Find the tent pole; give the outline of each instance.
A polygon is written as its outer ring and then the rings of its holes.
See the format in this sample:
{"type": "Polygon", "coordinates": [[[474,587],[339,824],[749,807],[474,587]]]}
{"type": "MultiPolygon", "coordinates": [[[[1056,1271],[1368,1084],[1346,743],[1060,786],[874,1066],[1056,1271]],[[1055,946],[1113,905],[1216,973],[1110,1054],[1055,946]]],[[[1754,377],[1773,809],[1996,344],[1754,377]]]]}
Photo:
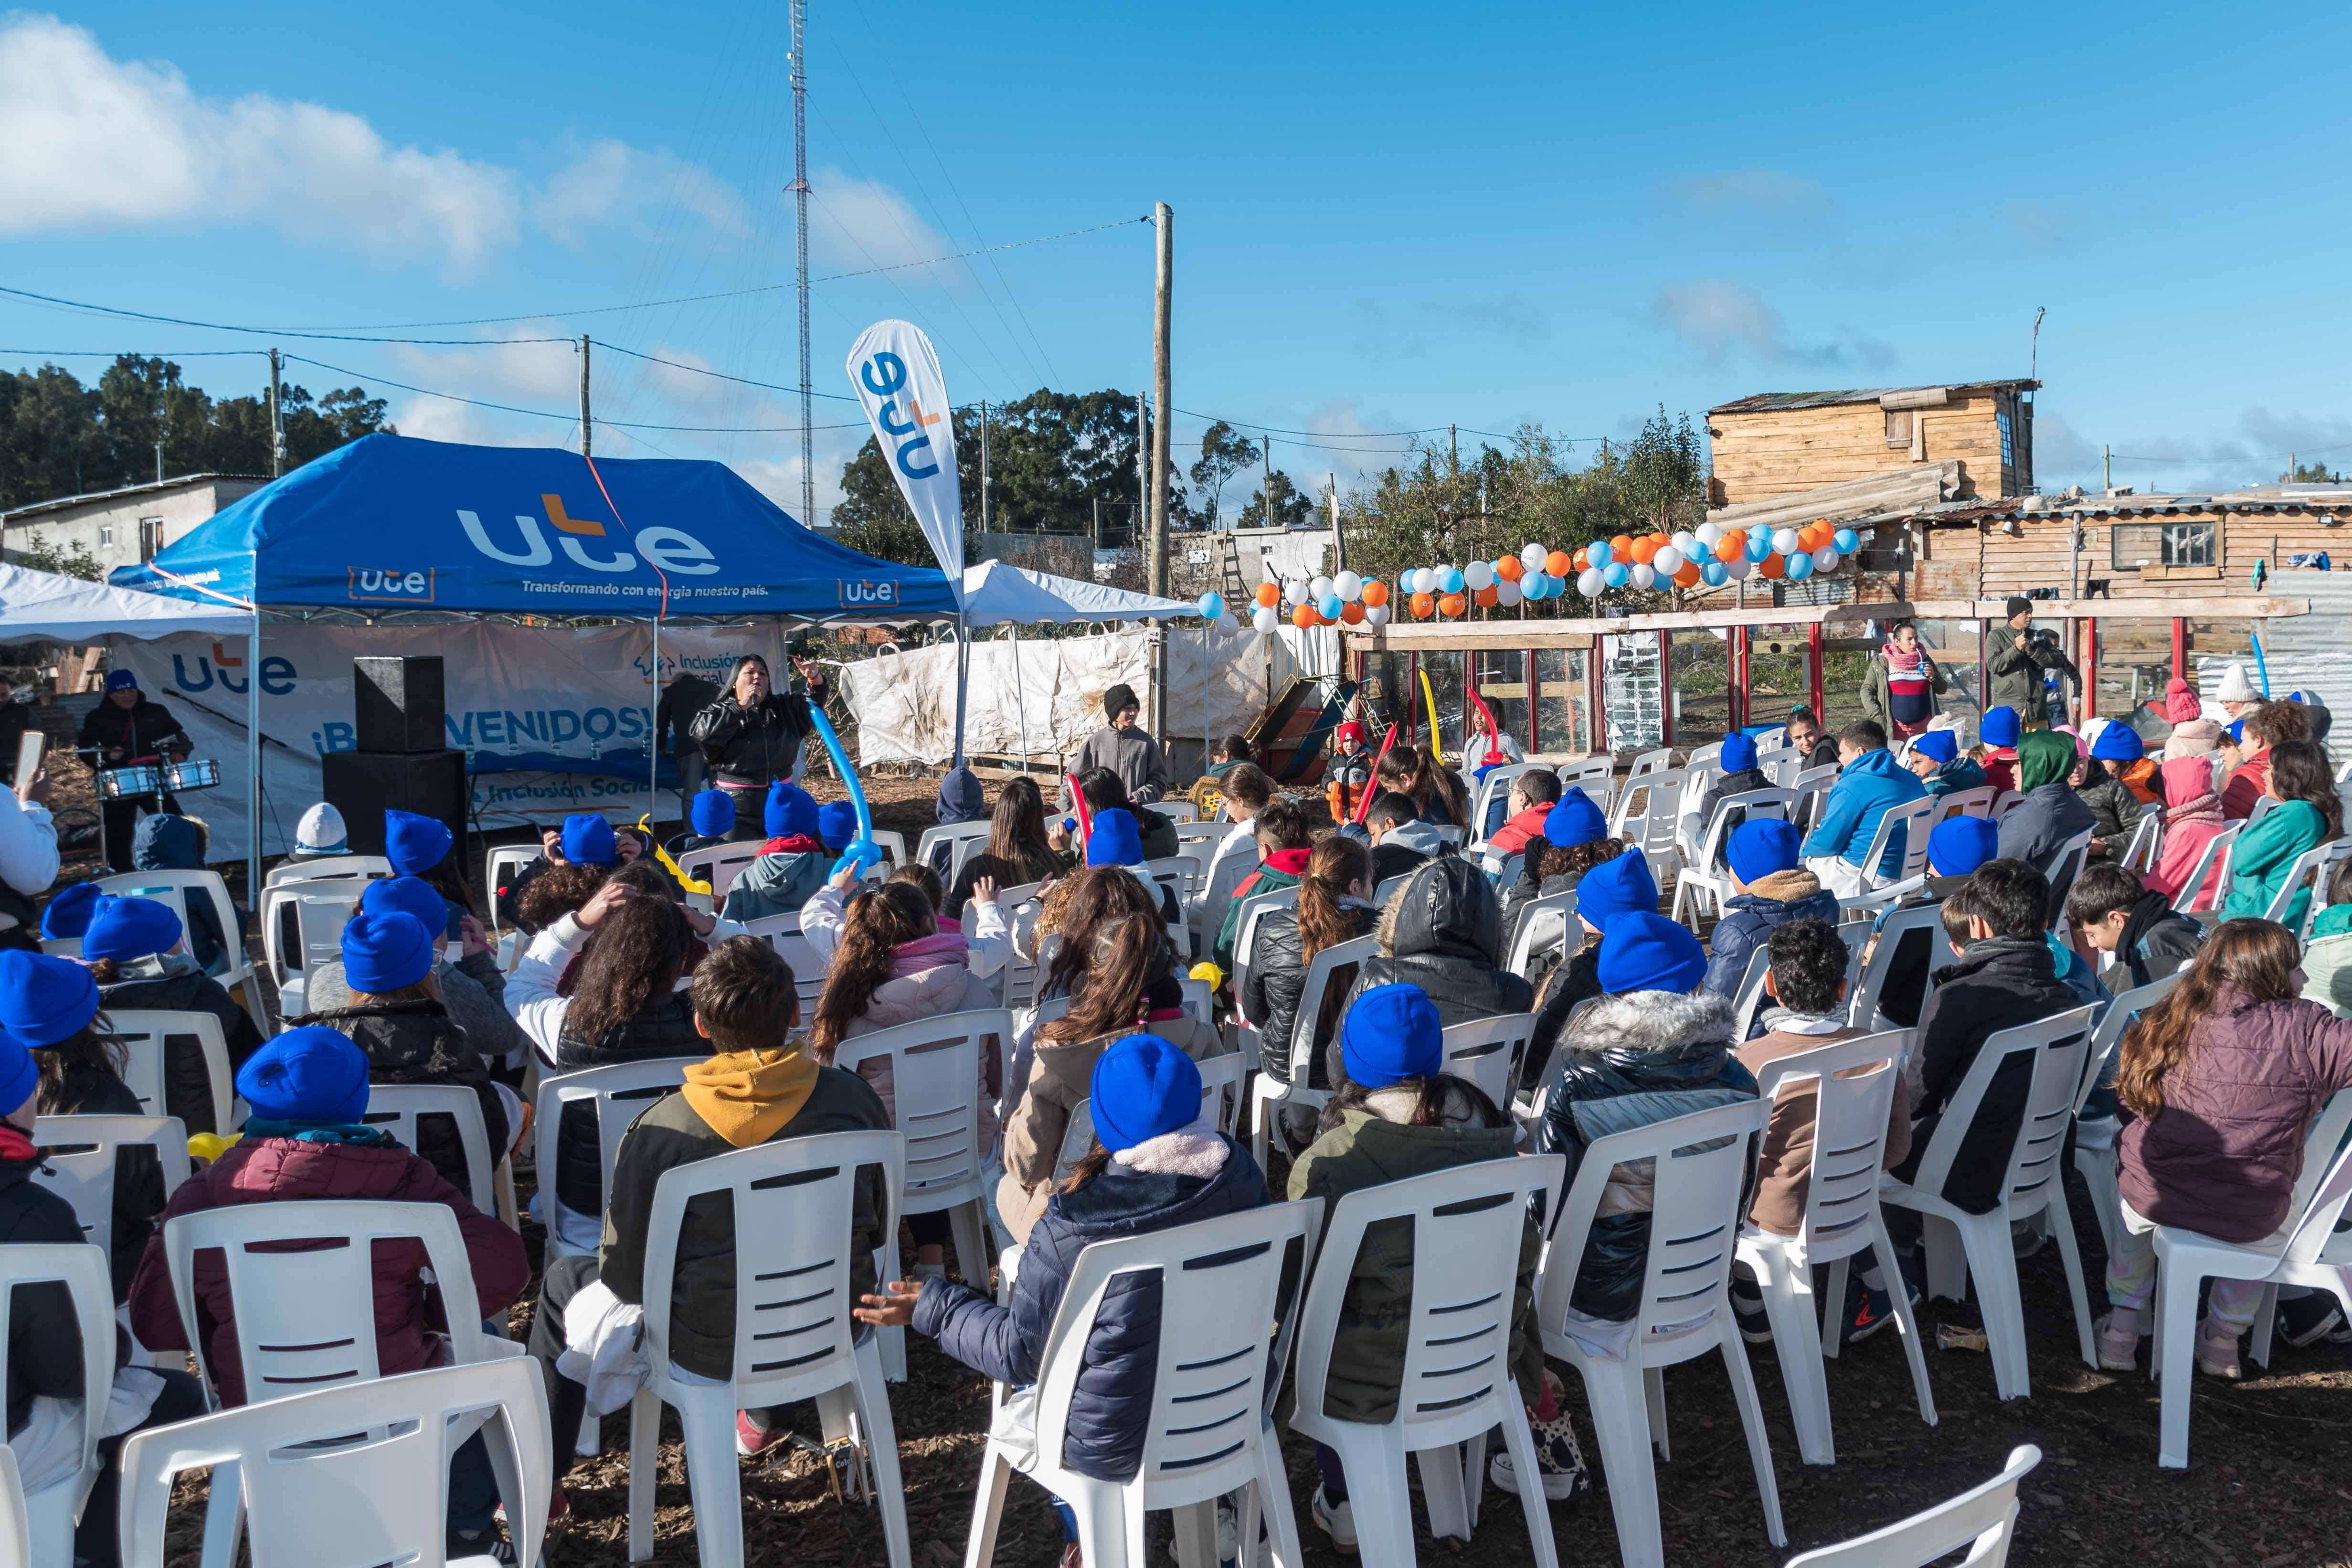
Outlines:
{"type": "Polygon", "coordinates": [[[658,710],[661,695],[659,637],[661,617],[657,611],[652,624],[652,657],[650,684],[652,698],[646,733],[648,740],[648,802],[647,819],[658,835],[658,757],[659,752],[658,710]]]}
{"type": "Polygon", "coordinates": [[[1012,641],[1012,658],[1013,676],[1015,687],[1017,721],[1019,725],[1022,753],[1022,771],[1024,777],[1029,770],[1030,751],[1025,719],[1025,693],[1023,689],[1018,651],[1018,622],[1010,622],[1008,627],[1012,641]]]}
{"type": "Polygon", "coordinates": [[[1202,631],[1202,665],[1201,674],[1202,684],[1202,768],[1204,774],[1211,761],[1210,676],[1212,667],[1209,643],[1211,629],[1210,624],[1204,620],[1202,631]]]}
{"type": "Polygon", "coordinates": [[[964,763],[963,751],[966,711],[966,700],[969,674],[969,645],[962,609],[959,608],[956,626],[959,670],[953,767],[961,770],[964,763]]]}
{"type": "Polygon", "coordinates": [[[247,663],[248,694],[247,770],[249,784],[249,813],[250,837],[246,892],[248,908],[259,909],[260,868],[263,852],[262,834],[261,725],[260,709],[261,612],[257,603],[255,606],[247,663]]]}

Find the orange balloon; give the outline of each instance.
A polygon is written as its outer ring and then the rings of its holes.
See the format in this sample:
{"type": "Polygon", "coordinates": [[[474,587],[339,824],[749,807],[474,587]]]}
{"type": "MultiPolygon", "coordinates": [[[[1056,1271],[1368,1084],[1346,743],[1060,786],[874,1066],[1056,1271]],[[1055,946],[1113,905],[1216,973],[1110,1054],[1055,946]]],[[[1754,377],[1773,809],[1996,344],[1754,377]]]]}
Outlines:
{"type": "Polygon", "coordinates": [[[1438,607],[1442,616],[1449,617],[1458,617],[1465,613],[1466,606],[1463,595],[1450,593],[1440,599],[1438,607]]]}
{"type": "Polygon", "coordinates": [[[1497,559],[1494,564],[1496,576],[1502,580],[1515,582],[1520,580],[1525,571],[1525,565],[1517,555],[1507,555],[1497,559]]]}
{"type": "Polygon", "coordinates": [[[1350,626],[1361,624],[1364,619],[1364,605],[1355,602],[1343,603],[1341,619],[1344,624],[1350,626]]]}
{"type": "Polygon", "coordinates": [[[1675,574],[1673,580],[1677,587],[1687,589],[1697,584],[1702,578],[1701,568],[1695,563],[1686,562],[1675,574]]]}
{"type": "Polygon", "coordinates": [[[1621,534],[1612,538],[1612,560],[1622,560],[1633,552],[1634,542],[1631,535],[1621,534]]]}
{"type": "Polygon", "coordinates": [[[1318,611],[1311,605],[1300,605],[1294,608],[1292,617],[1294,626],[1301,629],[1310,629],[1318,624],[1321,618],[1318,611]]]}
{"type": "Polygon", "coordinates": [[[1759,566],[1759,574],[1769,579],[1779,579],[1784,576],[1786,557],[1775,553],[1768,556],[1759,566]]]}
{"type": "Polygon", "coordinates": [[[1738,559],[1744,552],[1744,542],[1727,535],[1718,540],[1713,552],[1717,561],[1728,564],[1738,559]]]}
{"type": "Polygon", "coordinates": [[[1546,571],[1552,576],[1565,576],[1570,574],[1572,568],[1572,558],[1568,552],[1554,550],[1549,553],[1546,563],[1546,571]]]}
{"type": "Polygon", "coordinates": [[[1426,618],[1433,613],[1433,602],[1430,595],[1423,593],[1415,593],[1410,600],[1410,607],[1413,616],[1418,618],[1426,618]]]}
{"type": "Polygon", "coordinates": [[[1645,535],[1631,541],[1631,551],[1634,563],[1648,565],[1655,554],[1661,542],[1654,536],[1645,535]]]}
{"type": "Polygon", "coordinates": [[[1572,562],[1573,571],[1580,574],[1590,567],[1588,551],[1580,548],[1574,554],[1572,562]]]}
{"type": "Polygon", "coordinates": [[[1361,601],[1364,605],[1376,607],[1386,605],[1391,597],[1391,590],[1385,583],[1378,580],[1367,580],[1361,587],[1361,601]]]}
{"type": "Polygon", "coordinates": [[[1474,595],[1475,601],[1481,608],[1493,608],[1498,604],[1499,596],[1497,590],[1493,586],[1489,586],[1476,590],[1474,595]]]}
{"type": "Polygon", "coordinates": [[[1275,607],[1280,600],[1280,589],[1277,584],[1270,582],[1260,583],[1255,592],[1255,602],[1262,607],[1275,607]]]}

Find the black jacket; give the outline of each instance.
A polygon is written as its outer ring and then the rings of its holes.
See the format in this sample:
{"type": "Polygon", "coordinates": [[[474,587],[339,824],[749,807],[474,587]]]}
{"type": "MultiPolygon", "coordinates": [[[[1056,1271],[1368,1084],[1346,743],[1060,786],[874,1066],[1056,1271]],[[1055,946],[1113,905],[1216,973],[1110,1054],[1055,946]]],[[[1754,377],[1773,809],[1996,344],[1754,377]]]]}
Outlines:
{"type": "Polygon", "coordinates": [[[2172,974],[2194,957],[2205,935],[2204,927],[2192,918],[2174,911],[2169,899],[2163,894],[2148,890],[2127,912],[2117,947],[2117,955],[2129,970],[2133,988],[2146,985],[2172,974]]]}
{"type": "MultiPolygon", "coordinates": [[[[111,1214],[110,1267],[116,1305],[123,1304],[149,1237],[167,1200],[161,1163],[152,1148],[130,1147],[118,1150],[111,1214]]],[[[95,1115],[140,1117],[150,1113],[126,1083],[110,1071],[72,1070],[66,1075],[55,1095],[42,1094],[38,1109],[42,1115],[95,1115]]],[[[78,1226],[72,1240],[84,1239],[78,1226]]]]}
{"type": "MultiPolygon", "coordinates": [[[[503,1102],[478,1051],[439,1003],[423,999],[323,1010],[289,1022],[289,1026],[321,1025],[349,1036],[368,1058],[370,1083],[441,1085],[471,1089],[479,1103],[493,1164],[512,1137],[503,1102]]],[[[415,1153],[428,1161],[446,1182],[462,1192],[472,1193],[462,1139],[452,1119],[433,1114],[418,1120],[415,1153]]]]}
{"type": "MultiPolygon", "coordinates": [[[[983,878],[992,877],[997,880],[1000,889],[1042,882],[1067,874],[1075,858],[1045,847],[1032,847],[1012,860],[983,852],[971,858],[950,889],[942,912],[960,921],[976,883],[983,878]]],[[[1171,823],[1168,830],[1172,837],[1174,830],[1171,823]]]]}
{"type": "MultiPolygon", "coordinates": [[[[1447,856],[1423,866],[1390,900],[1381,917],[1379,952],[1360,965],[1347,1005],[1374,986],[1396,983],[1416,984],[1428,994],[1445,1026],[1530,1010],[1534,993],[1527,981],[1502,968],[1500,903],[1485,872],[1462,858],[1447,856]]],[[[1328,1081],[1334,1086],[1347,1081],[1336,1037],[1326,1053],[1328,1081]]]]}
{"type": "Polygon", "coordinates": [[[1735,1001],[1757,948],[1769,943],[1774,928],[1794,919],[1817,919],[1836,926],[1841,915],[1835,894],[1822,888],[1816,875],[1801,868],[1763,876],[1746,891],[1726,899],[1722,915],[1708,936],[1710,960],[1704,983],[1708,989],[1735,1001]]]}
{"type": "MultiPolygon", "coordinates": [[[[210,1014],[220,1022],[232,1075],[264,1042],[255,1024],[218,982],[190,968],[173,973],[121,980],[100,988],[101,1005],[108,1010],[184,1011],[210,1014]]],[[[210,1079],[200,1046],[192,1037],[165,1037],[164,1113],[181,1119],[188,1134],[226,1132],[230,1130],[215,1126],[210,1079]]]]}
{"type": "Polygon", "coordinates": [[[1696,816],[1692,836],[1695,846],[1703,847],[1706,832],[1721,802],[1733,795],[1775,788],[1772,781],[1759,768],[1723,775],[1703,795],[1696,816]]]}
{"type": "MultiPolygon", "coordinates": [[[[6,1396],[8,1433],[13,1436],[24,1427],[36,1395],[78,1400],[85,1394],[83,1345],[69,1290],[59,1281],[14,1287],[9,1300],[6,1396]]],[[[70,1204],[33,1180],[34,1160],[0,1161],[0,1244],[79,1244],[85,1237],[70,1204]]]]}
{"type": "MultiPolygon", "coordinates": [[[[589,1040],[581,1037],[567,1020],[559,1037],[556,1072],[569,1072],[617,1063],[669,1058],[708,1058],[713,1052],[710,1042],[695,1029],[690,1008],[681,996],[674,993],[647,1005],[628,1025],[589,1040]]],[[[565,1101],[558,1126],[556,1195],[564,1207],[576,1214],[595,1215],[603,1211],[601,1148],[594,1100],[583,1098],[565,1101]]]]}
{"type": "Polygon", "coordinates": [[[688,731],[691,721],[723,693],[716,683],[681,669],[663,689],[656,715],[656,743],[661,752],[681,760],[698,752],[698,744],[688,731]]]}
{"type": "MultiPolygon", "coordinates": [[[[1244,1016],[1262,1032],[1263,1070],[1279,1082],[1290,1080],[1290,1049],[1307,965],[1301,958],[1303,945],[1295,908],[1275,910],[1261,918],[1241,998],[1244,1016]]],[[[1317,1032],[1316,1047],[1328,1047],[1339,1015],[1338,999],[1346,994],[1355,967],[1343,965],[1335,975],[1317,1032]]],[[[1378,911],[1367,905],[1343,904],[1341,912],[1353,921],[1352,937],[1369,935],[1378,921],[1378,911]]],[[[1321,1058],[1310,1056],[1310,1088],[1328,1088],[1321,1058]]]]}
{"type": "MultiPolygon", "coordinates": [[[[1912,1152],[1893,1173],[1911,1181],[1932,1139],[1937,1122],[1988,1038],[1996,1033],[2081,1005],[2081,999],[2056,976],[2053,958],[2042,937],[1990,938],[1969,945],[1956,963],[1940,968],[1920,1014],[1918,1058],[1922,1092],[1916,1104],[1912,1152]]],[[[1995,1206],[2031,1088],[2031,1061],[2014,1057],[1997,1072],[1967,1131],[1940,1195],[1969,1213],[1987,1213],[1995,1206]]]]}
{"type": "Polygon", "coordinates": [[[1604,995],[1598,976],[1599,938],[1590,938],[1562,963],[1550,967],[1538,989],[1530,1038],[1521,1068],[1519,1089],[1531,1090],[1538,1086],[1571,1012],[1581,1003],[1604,995]]]}
{"type": "MultiPolygon", "coordinates": [[[[2047,876],[2053,872],[2059,849],[2070,839],[2098,826],[2093,811],[2063,779],[2038,785],[1999,821],[1998,847],[2000,858],[2026,860],[2047,876]]],[[[2063,899],[2063,889],[2053,889],[2063,899]]]]}
{"type": "Polygon", "coordinates": [[[100,747],[116,755],[101,755],[97,765],[102,769],[123,765],[133,759],[159,755],[167,742],[173,751],[186,751],[190,745],[178,722],[163,705],[142,696],[128,711],[106,699],[86,715],[79,730],[78,745],[100,747]]]}
{"type": "Polygon", "coordinates": [[[730,779],[763,784],[790,775],[803,742],[814,728],[808,716],[808,697],[788,693],[772,693],[747,712],[738,703],[731,691],[726,691],[700,710],[692,720],[688,734],[699,747],[711,772],[730,779]]]}

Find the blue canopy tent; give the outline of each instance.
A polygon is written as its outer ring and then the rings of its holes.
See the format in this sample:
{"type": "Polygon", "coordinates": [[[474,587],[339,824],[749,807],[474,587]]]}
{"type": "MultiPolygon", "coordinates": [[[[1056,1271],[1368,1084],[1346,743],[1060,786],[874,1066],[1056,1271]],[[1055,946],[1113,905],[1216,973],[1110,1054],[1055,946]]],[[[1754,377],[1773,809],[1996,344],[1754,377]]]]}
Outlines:
{"type": "MultiPolygon", "coordinates": [[[[353,442],[239,500],[139,566],[116,569],[112,585],[249,609],[257,665],[264,611],[336,611],[375,617],[457,613],[650,620],[656,671],[664,618],[898,622],[955,616],[957,597],[941,572],[878,561],[815,535],[719,462],[590,458],[561,449],[467,446],[379,434],[353,442]]],[[[255,837],[249,885],[257,889],[260,836],[260,682],[251,682],[247,737],[255,837]]]]}

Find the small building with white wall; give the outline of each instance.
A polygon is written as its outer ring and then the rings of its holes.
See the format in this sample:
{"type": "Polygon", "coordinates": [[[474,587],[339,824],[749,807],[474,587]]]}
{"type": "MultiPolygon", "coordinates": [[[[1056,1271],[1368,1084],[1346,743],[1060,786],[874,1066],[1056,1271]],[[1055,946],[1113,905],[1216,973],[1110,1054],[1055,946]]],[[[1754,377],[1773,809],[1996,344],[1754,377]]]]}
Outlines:
{"type": "Polygon", "coordinates": [[[199,473],[108,490],[38,502],[0,514],[0,556],[14,562],[24,549],[37,545],[69,553],[78,542],[106,570],[142,563],[232,503],[271,482],[265,477],[199,473]]]}

